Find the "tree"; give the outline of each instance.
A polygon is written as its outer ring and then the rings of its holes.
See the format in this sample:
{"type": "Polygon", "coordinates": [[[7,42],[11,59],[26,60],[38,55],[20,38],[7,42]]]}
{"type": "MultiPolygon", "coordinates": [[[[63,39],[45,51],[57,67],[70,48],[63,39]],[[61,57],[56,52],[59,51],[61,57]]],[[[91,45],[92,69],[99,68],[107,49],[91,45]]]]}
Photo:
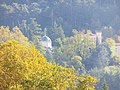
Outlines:
{"type": "Polygon", "coordinates": [[[24,67],[24,62],[25,58],[28,58],[23,56],[26,56],[25,51],[26,53],[26,49],[25,48],[14,41],[10,42],[12,41],[8,41],[7,43],[2,43],[0,46],[0,68],[1,66],[0,71],[0,89],[12,89],[16,87],[17,88],[24,76],[24,72],[26,69],[25,65],[24,67]]]}
{"type": "Polygon", "coordinates": [[[112,54],[112,57],[116,56],[115,55],[115,40],[114,40],[111,38],[107,38],[106,41],[109,47],[112,54]]]}
{"type": "Polygon", "coordinates": [[[96,68],[101,69],[107,67],[105,66],[109,66],[112,60],[111,52],[109,48],[107,43],[103,42],[102,44],[97,46],[91,53],[90,57],[86,59],[84,63],[87,70],[95,69],[96,68]]]}
{"type": "Polygon", "coordinates": [[[100,47],[99,49],[98,47],[98,54],[97,67],[100,68],[104,68],[104,67],[109,65],[111,58],[111,53],[107,45],[108,44],[103,43],[100,47]]]}
{"type": "Polygon", "coordinates": [[[21,44],[27,47],[31,47],[32,45],[28,42],[28,38],[23,35],[23,34],[17,26],[12,29],[14,30],[9,30],[11,29],[7,26],[0,26],[0,43],[4,42],[2,41],[6,42],[8,40],[16,40],[21,44]]]}
{"type": "Polygon", "coordinates": [[[101,90],[109,90],[109,86],[107,84],[106,80],[104,80],[103,85],[101,90]]]}
{"type": "Polygon", "coordinates": [[[76,90],[94,90],[95,89],[94,85],[97,84],[95,83],[99,81],[93,77],[89,75],[85,75],[83,73],[79,79],[79,83],[80,81],[79,85],[76,90]]]}
{"type": "Polygon", "coordinates": [[[83,40],[80,45],[79,48],[80,46],[79,51],[80,49],[80,54],[83,59],[84,60],[85,60],[90,57],[91,50],[96,48],[96,42],[90,37],[91,33],[91,31],[89,30],[87,30],[87,34],[84,34],[83,32],[83,38],[82,36],[83,40]]]}
{"type": "Polygon", "coordinates": [[[22,34],[23,32],[25,36],[27,37],[31,36],[29,35],[30,33],[28,29],[30,29],[28,27],[27,20],[22,20],[21,25],[20,23],[19,27],[22,32],[22,34]]]}
{"type": "Polygon", "coordinates": [[[22,23],[20,24],[20,28],[24,35],[28,38],[30,39],[28,40],[31,40],[37,48],[38,46],[39,48],[39,43],[40,39],[43,34],[43,30],[41,29],[41,25],[37,23],[39,22],[36,21],[36,18],[30,18],[30,22],[27,22],[27,20],[22,20],[22,23]]]}
{"type": "Polygon", "coordinates": [[[10,31],[9,27],[7,27],[1,26],[0,29],[0,43],[3,41],[8,41],[6,40],[10,39],[10,31]]]}
{"type": "Polygon", "coordinates": [[[62,25],[60,25],[55,21],[53,24],[53,28],[52,29],[48,31],[48,33],[51,38],[53,42],[53,45],[57,46],[59,42],[58,41],[59,37],[62,41],[65,37],[64,31],[62,25]]]}
{"type": "Polygon", "coordinates": [[[60,47],[56,47],[54,50],[55,54],[54,52],[54,58],[57,60],[55,61],[61,65],[71,66],[72,65],[68,65],[71,63],[69,62],[74,60],[70,60],[75,56],[79,56],[79,52],[78,54],[79,50],[79,46],[82,40],[82,38],[80,37],[82,37],[81,33],[77,33],[79,34],[69,37],[67,37],[62,40],[61,39],[57,39],[58,43],[59,41],[60,47]]]}
{"type": "MultiPolygon", "coordinates": [[[[58,65],[47,62],[45,58],[43,56],[35,47],[29,48],[27,48],[23,46],[16,41],[9,41],[2,43],[0,46],[0,89],[19,89],[23,90],[25,89],[29,89],[38,90],[36,89],[45,90],[58,90],[63,89],[61,90],[71,89],[73,90],[77,88],[77,86],[81,85],[82,84],[77,85],[80,82],[76,82],[80,79],[78,78],[82,79],[83,82],[86,81],[92,83],[89,79],[90,78],[85,77],[83,78],[82,76],[80,77],[76,75],[74,70],[70,68],[66,68],[58,65]]],[[[95,77],[93,77],[93,81],[95,80],[95,84],[97,82],[95,77]]],[[[90,83],[90,87],[94,87],[94,84],[91,84],[90,83]]],[[[83,84],[85,83],[81,83],[83,84]]],[[[80,86],[79,88],[81,88],[80,86]]],[[[92,78],[91,76],[90,77],[92,78]]]]}
{"type": "Polygon", "coordinates": [[[112,26],[105,26],[102,30],[104,39],[109,38],[113,36],[113,30],[112,26]]]}
{"type": "Polygon", "coordinates": [[[29,39],[30,37],[30,41],[31,39],[33,42],[36,37],[36,36],[40,35],[39,36],[43,34],[42,29],[40,27],[41,25],[36,22],[36,18],[31,18],[31,20],[30,24],[28,24],[30,34],[29,39]]]}

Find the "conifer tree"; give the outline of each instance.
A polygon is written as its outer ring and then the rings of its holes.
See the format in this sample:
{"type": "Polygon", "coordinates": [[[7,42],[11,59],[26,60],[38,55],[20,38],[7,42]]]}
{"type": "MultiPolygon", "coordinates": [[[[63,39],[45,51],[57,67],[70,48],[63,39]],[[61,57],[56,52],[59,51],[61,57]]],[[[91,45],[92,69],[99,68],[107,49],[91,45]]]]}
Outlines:
{"type": "Polygon", "coordinates": [[[109,90],[109,86],[107,84],[106,80],[104,80],[101,90],[109,90]]]}

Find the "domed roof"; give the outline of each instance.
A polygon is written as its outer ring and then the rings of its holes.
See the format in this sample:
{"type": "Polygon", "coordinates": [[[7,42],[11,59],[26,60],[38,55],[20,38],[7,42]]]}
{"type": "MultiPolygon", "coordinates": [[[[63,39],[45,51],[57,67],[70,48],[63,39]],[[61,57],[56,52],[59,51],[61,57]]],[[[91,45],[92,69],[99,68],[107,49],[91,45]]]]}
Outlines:
{"type": "Polygon", "coordinates": [[[41,41],[51,41],[51,40],[48,36],[44,35],[41,39],[41,41]]]}

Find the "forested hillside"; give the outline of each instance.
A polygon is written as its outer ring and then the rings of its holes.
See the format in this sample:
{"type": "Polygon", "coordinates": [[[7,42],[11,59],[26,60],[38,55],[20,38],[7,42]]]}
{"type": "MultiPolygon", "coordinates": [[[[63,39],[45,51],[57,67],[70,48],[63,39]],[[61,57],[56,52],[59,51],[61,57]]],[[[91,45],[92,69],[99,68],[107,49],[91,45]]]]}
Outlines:
{"type": "MultiPolygon", "coordinates": [[[[52,32],[57,33],[54,29],[59,27],[59,28],[63,30],[63,33],[67,36],[73,35],[72,34],[72,29],[76,29],[80,31],[84,29],[89,29],[93,31],[102,31],[104,26],[112,26],[113,29],[115,29],[111,31],[111,33],[120,35],[116,32],[119,32],[120,28],[119,26],[120,16],[120,10],[119,12],[120,7],[120,5],[119,7],[120,1],[118,0],[8,0],[1,0],[0,11],[1,15],[0,13],[1,20],[0,25],[7,25],[13,27],[17,25],[18,26],[22,28],[21,30],[23,30],[24,34],[26,34],[25,30],[29,27],[31,27],[31,25],[41,27],[38,25],[41,25],[42,30],[45,28],[49,29],[48,30],[48,34],[53,40],[56,38],[52,37],[52,32]],[[23,29],[26,25],[28,27],[25,29],[23,29]],[[56,22],[57,26],[57,27],[54,27],[56,22]],[[12,19],[12,23],[11,21],[12,19]]],[[[36,30],[38,29],[34,27],[32,30],[34,29],[36,30]]],[[[61,33],[62,35],[62,30],[61,33]]],[[[110,31],[105,31],[108,32],[110,31]]]]}
{"type": "Polygon", "coordinates": [[[19,89],[27,90],[31,89],[40,90],[102,90],[120,90],[120,46],[120,0],[0,0],[0,62],[0,89],[19,89]],[[52,49],[46,49],[40,42],[43,36],[52,41],[52,49]],[[22,57],[21,53],[26,55],[23,56],[22,57]],[[12,69],[16,67],[15,71],[12,69]],[[31,56],[33,53],[33,57],[31,56]],[[16,74],[14,74],[16,70],[16,74]],[[35,67],[38,66],[38,68],[35,67]]]}

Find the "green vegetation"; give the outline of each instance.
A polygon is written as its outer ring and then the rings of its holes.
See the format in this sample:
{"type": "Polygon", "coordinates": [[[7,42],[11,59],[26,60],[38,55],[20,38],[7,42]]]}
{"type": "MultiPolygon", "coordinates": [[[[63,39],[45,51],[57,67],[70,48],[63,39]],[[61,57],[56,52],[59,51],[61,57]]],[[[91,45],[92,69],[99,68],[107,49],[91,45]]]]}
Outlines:
{"type": "Polygon", "coordinates": [[[120,4],[120,0],[0,0],[0,90],[120,90],[120,55],[116,53],[116,49],[119,53],[120,49],[120,4]],[[43,36],[45,31],[47,36],[51,38],[53,49],[47,49],[42,45],[40,41],[43,36]],[[98,35],[102,34],[101,37],[98,35]],[[96,35],[96,38],[93,36],[96,35]],[[101,41],[98,39],[101,38],[101,41]]]}
{"type": "MultiPolygon", "coordinates": [[[[0,89],[9,89],[24,90],[29,89],[38,90],[36,89],[43,90],[58,90],[62,89],[63,90],[70,89],[75,90],[79,90],[82,88],[83,88],[82,90],[85,90],[90,88],[90,90],[94,90],[95,86],[95,82],[96,84],[98,81],[96,78],[89,75],[84,75],[78,76],[72,68],[67,68],[60,66],[56,65],[55,63],[53,64],[49,62],[47,62],[45,58],[43,56],[34,46],[32,47],[23,46],[23,45],[18,43],[18,41],[11,40],[10,42],[9,40],[2,43],[1,42],[0,49],[0,89]],[[83,86],[80,86],[81,85],[83,86]]],[[[1,27],[2,30],[9,30],[8,27],[1,27]]],[[[5,39],[8,36],[4,36],[5,39]]]]}

